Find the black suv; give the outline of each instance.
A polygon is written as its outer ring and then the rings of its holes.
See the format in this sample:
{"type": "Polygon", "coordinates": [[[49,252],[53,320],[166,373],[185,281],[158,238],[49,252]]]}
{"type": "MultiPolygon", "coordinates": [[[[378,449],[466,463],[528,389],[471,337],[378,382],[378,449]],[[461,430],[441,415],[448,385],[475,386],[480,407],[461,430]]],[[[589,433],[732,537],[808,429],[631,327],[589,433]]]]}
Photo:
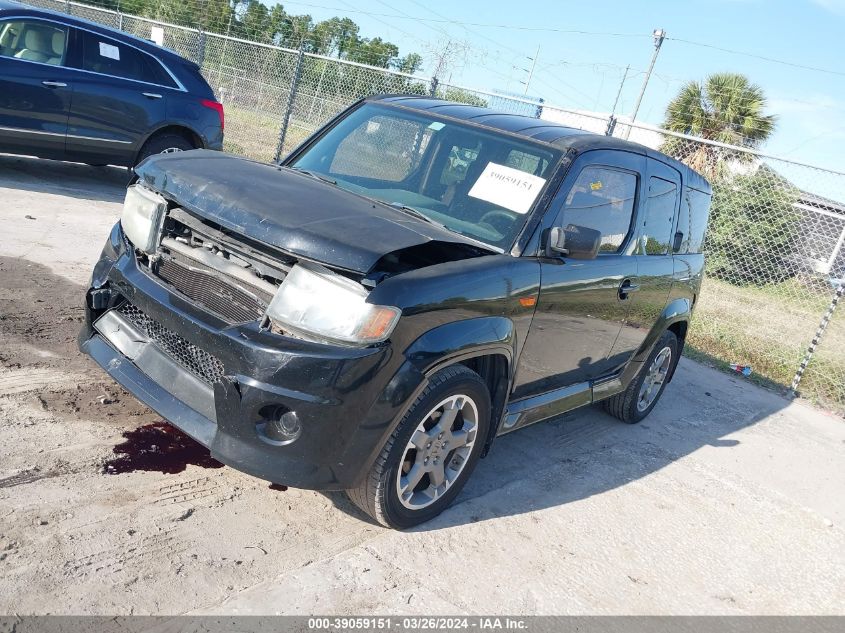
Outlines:
{"type": "Polygon", "coordinates": [[[200,148],[222,150],[224,118],[223,108],[200,73],[197,65],[151,42],[77,18],[0,0],[0,151],[95,164],[133,165],[152,154],[200,148]]]}
{"type": "Polygon", "coordinates": [[[711,195],[707,181],[683,164],[642,146],[533,119],[429,98],[392,96],[363,99],[317,132],[279,166],[203,151],[153,157],[138,167],[122,213],[94,270],[80,346],[117,381],[228,465],[273,482],[306,488],[347,490],[356,504],[385,526],[408,527],[437,515],[455,498],[475,465],[499,435],[597,401],[624,422],[638,422],[653,409],[678,362],[702,278],[702,246],[711,195]]]}

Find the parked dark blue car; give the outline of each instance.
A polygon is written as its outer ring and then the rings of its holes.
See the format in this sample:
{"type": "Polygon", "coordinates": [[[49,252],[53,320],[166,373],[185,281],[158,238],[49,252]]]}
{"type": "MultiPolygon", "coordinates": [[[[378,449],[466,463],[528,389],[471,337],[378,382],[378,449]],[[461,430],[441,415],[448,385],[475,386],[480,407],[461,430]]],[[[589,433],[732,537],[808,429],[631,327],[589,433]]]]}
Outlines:
{"type": "Polygon", "coordinates": [[[133,165],[152,154],[198,148],[222,150],[224,111],[196,64],[151,42],[77,18],[8,1],[0,0],[0,151],[95,164],[133,165]]]}

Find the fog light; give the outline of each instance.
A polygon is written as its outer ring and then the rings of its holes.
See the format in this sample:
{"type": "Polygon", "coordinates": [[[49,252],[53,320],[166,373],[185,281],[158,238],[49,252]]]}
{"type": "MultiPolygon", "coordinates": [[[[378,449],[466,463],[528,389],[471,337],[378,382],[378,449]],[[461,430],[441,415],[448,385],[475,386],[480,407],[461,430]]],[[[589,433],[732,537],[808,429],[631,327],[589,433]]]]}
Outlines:
{"type": "Polygon", "coordinates": [[[293,442],[300,436],[302,429],[301,424],[296,413],[282,406],[274,406],[272,407],[264,407],[259,413],[264,419],[256,425],[259,436],[265,441],[272,444],[281,445],[293,442]]]}

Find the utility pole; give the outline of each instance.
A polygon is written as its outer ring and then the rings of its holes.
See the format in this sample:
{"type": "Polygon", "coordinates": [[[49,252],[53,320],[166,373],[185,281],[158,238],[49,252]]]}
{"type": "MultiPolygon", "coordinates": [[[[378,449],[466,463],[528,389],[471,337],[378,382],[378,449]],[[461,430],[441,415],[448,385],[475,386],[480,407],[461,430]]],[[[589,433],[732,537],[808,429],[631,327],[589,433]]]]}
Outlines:
{"type": "Polygon", "coordinates": [[[612,136],[616,122],[615,113],[628,73],[630,69],[630,65],[627,65],[621,81],[618,90],[608,121],[608,125],[606,131],[606,136],[612,136]]]}
{"type": "MultiPolygon", "coordinates": [[[[662,44],[667,34],[663,29],[659,28],[653,31],[654,45],[654,51],[639,94],[634,107],[631,118],[631,124],[635,121],[642,100],[649,80],[662,44]]],[[[625,133],[625,140],[629,137],[631,126],[629,125],[625,133]]]]}
{"type": "Polygon", "coordinates": [[[524,93],[522,94],[527,95],[534,72],[539,55],[540,51],[540,45],[538,45],[537,50],[534,57],[528,57],[528,59],[532,60],[532,64],[530,69],[522,69],[528,73],[527,81],[522,82],[525,86],[524,93]]]}

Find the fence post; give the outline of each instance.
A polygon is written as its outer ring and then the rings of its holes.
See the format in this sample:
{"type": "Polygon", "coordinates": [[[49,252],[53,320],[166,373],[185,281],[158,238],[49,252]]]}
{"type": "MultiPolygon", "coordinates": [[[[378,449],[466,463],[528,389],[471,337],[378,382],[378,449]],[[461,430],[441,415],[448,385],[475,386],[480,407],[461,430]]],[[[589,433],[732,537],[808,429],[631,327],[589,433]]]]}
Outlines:
{"type": "Polygon", "coordinates": [[[196,56],[196,63],[202,68],[204,61],[205,56],[206,40],[206,35],[203,29],[197,29],[196,56]]]}
{"type": "Polygon", "coordinates": [[[70,3],[70,0],[65,0],[65,11],[68,15],[72,15],[72,7],[70,3]]]}
{"type": "Polygon", "coordinates": [[[605,134],[607,136],[612,136],[616,127],[617,119],[612,113],[609,118],[605,134]]]}
{"type": "Polygon", "coordinates": [[[280,128],[277,146],[273,161],[277,163],[281,161],[280,160],[292,112],[304,62],[304,40],[300,42],[297,60],[293,75],[289,92],[289,96],[281,128],[280,128]]]}
{"type": "Polygon", "coordinates": [[[821,321],[814,337],[793,379],[790,390],[793,397],[797,396],[797,390],[803,375],[809,363],[813,356],[821,338],[822,338],[839,302],[845,292],[845,281],[840,280],[839,285],[824,316],[821,321]]]}
{"type": "Polygon", "coordinates": [[[118,30],[123,31],[124,29],[124,17],[122,12],[118,12],[118,24],[117,26],[118,30]]]}
{"type": "Polygon", "coordinates": [[[429,96],[436,97],[437,87],[438,89],[439,81],[435,75],[430,81],[429,96]]]}

